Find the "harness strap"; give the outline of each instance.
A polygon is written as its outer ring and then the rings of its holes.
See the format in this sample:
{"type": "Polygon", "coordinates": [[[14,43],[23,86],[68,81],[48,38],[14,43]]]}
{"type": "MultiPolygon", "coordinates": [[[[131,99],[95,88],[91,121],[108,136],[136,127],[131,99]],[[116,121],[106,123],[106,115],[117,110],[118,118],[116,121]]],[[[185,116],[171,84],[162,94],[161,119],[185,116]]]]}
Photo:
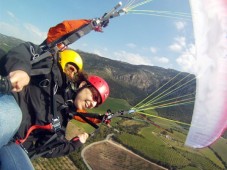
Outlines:
{"type": "Polygon", "coordinates": [[[37,129],[52,130],[53,128],[52,124],[51,123],[49,124],[41,126],[43,125],[34,125],[29,128],[27,133],[24,139],[15,140],[17,141],[14,143],[19,144],[23,144],[27,139],[31,132],[37,129]]]}
{"type": "Polygon", "coordinates": [[[57,52],[63,50],[66,46],[71,44],[76,41],[83,36],[87,34],[91,31],[94,30],[94,27],[92,23],[91,23],[84,26],[77,30],[76,30],[69,34],[67,34],[56,41],[52,43],[46,45],[48,46],[47,51],[46,51],[38,57],[37,57],[29,63],[33,64],[32,65],[39,62],[40,61],[50,56],[53,56],[54,53],[54,56],[57,52]],[[63,44],[63,46],[59,46],[58,44],[63,44]]]}
{"type": "Polygon", "coordinates": [[[46,150],[41,152],[42,149],[46,147],[44,146],[46,146],[55,139],[57,138],[58,134],[56,133],[53,135],[52,136],[49,140],[44,143],[44,145],[40,146],[40,147],[35,149],[35,153],[32,155],[30,157],[31,160],[37,158],[38,157],[42,157],[40,156],[44,155],[50,151],[51,151],[51,148],[50,148],[46,150]],[[38,154],[37,152],[38,150],[38,154]]]}
{"type": "Polygon", "coordinates": [[[45,52],[38,57],[37,57],[29,62],[32,64],[32,65],[39,62],[40,61],[50,56],[51,56],[53,55],[49,52],[51,51],[47,51],[45,52]]]}
{"type": "MultiPolygon", "coordinates": [[[[36,159],[34,158],[40,157],[48,153],[53,149],[51,148],[47,149],[47,150],[36,153],[36,152],[32,155],[30,157],[31,160],[36,159]]],[[[54,140],[57,136],[56,132],[45,144],[41,146],[42,147],[38,149],[41,149],[45,147],[43,146],[47,146],[47,144],[54,140]]],[[[74,142],[78,141],[80,139],[77,137],[75,137],[71,140],[74,142]]]]}
{"type": "Polygon", "coordinates": [[[57,61],[58,54],[56,52],[53,57],[53,62],[51,70],[51,77],[53,81],[51,81],[51,87],[50,85],[51,89],[50,88],[51,92],[51,112],[53,116],[52,120],[52,124],[55,131],[57,131],[61,129],[61,124],[58,116],[57,115],[56,97],[56,94],[58,86],[58,78],[56,74],[55,73],[56,70],[58,70],[57,61]]]}
{"type": "Polygon", "coordinates": [[[38,69],[32,69],[30,75],[31,76],[40,75],[44,74],[48,74],[52,71],[51,70],[50,68],[42,68],[38,69]]]}
{"type": "MultiPolygon", "coordinates": [[[[93,122],[87,118],[87,116],[78,112],[74,112],[74,114],[73,112],[74,116],[79,116],[80,117],[86,122],[96,129],[97,129],[100,127],[93,122]]],[[[93,115],[94,115],[94,114],[93,113],[93,115]]]]}
{"type": "Polygon", "coordinates": [[[78,30],[75,31],[71,34],[67,36],[67,38],[63,36],[63,38],[66,38],[63,40],[63,44],[66,45],[66,46],[71,44],[76,41],[83,36],[87,34],[91,31],[94,30],[94,27],[92,22],[90,22],[90,23],[84,26],[78,30]]]}

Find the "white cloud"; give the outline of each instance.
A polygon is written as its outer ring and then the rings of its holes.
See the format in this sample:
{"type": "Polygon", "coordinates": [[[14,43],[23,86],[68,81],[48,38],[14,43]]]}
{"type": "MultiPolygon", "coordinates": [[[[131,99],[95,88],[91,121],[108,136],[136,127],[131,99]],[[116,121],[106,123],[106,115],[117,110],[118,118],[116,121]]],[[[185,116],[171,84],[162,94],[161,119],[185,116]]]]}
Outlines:
{"type": "Polygon", "coordinates": [[[9,11],[7,11],[7,13],[11,18],[16,19],[15,15],[11,12],[9,11]]]}
{"type": "Polygon", "coordinates": [[[150,61],[152,60],[144,56],[142,56],[139,54],[132,53],[124,51],[120,51],[118,52],[114,52],[113,60],[114,58],[114,60],[118,60],[133,64],[138,65],[153,65],[152,61],[150,61]]]}
{"type": "Polygon", "coordinates": [[[173,45],[172,43],[169,47],[170,50],[176,52],[180,52],[185,48],[186,44],[186,38],[184,37],[176,37],[174,40],[173,45]]]}
{"type": "Polygon", "coordinates": [[[92,52],[93,53],[103,57],[111,57],[109,55],[108,48],[105,47],[100,50],[98,49],[93,49],[92,52]]]}
{"type": "Polygon", "coordinates": [[[162,64],[168,64],[169,63],[169,59],[165,57],[157,57],[156,55],[155,59],[156,61],[162,64]]]}
{"type": "Polygon", "coordinates": [[[0,22],[1,33],[6,35],[13,36],[17,38],[18,36],[19,34],[20,36],[20,31],[17,27],[13,26],[10,24],[4,22],[0,22]]]}
{"type": "Polygon", "coordinates": [[[182,50],[182,46],[179,45],[181,44],[175,43],[171,45],[170,44],[169,48],[171,51],[180,52],[182,50]]]}
{"type": "Polygon", "coordinates": [[[182,71],[190,72],[191,73],[195,73],[195,46],[194,44],[190,44],[188,49],[182,53],[183,54],[179,56],[176,60],[176,61],[180,67],[182,71]]]}
{"type": "Polygon", "coordinates": [[[35,37],[36,37],[38,38],[34,41],[39,41],[41,38],[41,42],[46,38],[47,34],[46,32],[43,32],[39,30],[39,28],[29,23],[25,23],[24,26],[28,33],[32,34],[34,38],[35,37]]]}
{"type": "Polygon", "coordinates": [[[186,38],[181,36],[182,37],[176,37],[175,40],[177,43],[183,47],[186,45],[186,38]]]}
{"type": "Polygon", "coordinates": [[[130,48],[135,48],[137,46],[133,43],[129,43],[125,45],[130,48]]]}
{"type": "Polygon", "coordinates": [[[153,47],[150,47],[150,51],[154,54],[157,52],[157,48],[153,47]]]}
{"type": "Polygon", "coordinates": [[[179,22],[175,22],[176,29],[179,30],[183,30],[185,28],[186,24],[185,22],[177,21],[179,22]]]}
{"type": "Polygon", "coordinates": [[[42,42],[43,42],[47,35],[47,33],[45,32],[40,31],[39,28],[34,25],[33,25],[30,23],[24,23],[17,19],[16,15],[10,11],[7,11],[7,15],[9,16],[7,20],[7,22],[0,22],[1,33],[6,35],[21,39],[25,41],[30,41],[34,43],[39,44],[42,42]]]}
{"type": "Polygon", "coordinates": [[[101,51],[97,49],[94,49],[93,52],[94,54],[105,57],[105,54],[101,51]]]}

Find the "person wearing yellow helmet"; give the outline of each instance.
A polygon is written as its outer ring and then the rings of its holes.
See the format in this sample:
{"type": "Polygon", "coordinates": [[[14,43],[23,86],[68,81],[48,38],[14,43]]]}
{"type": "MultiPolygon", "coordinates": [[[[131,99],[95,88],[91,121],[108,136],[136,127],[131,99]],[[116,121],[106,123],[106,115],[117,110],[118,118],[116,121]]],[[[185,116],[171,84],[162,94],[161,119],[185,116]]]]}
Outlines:
{"type": "MultiPolygon", "coordinates": [[[[80,57],[75,51],[68,49],[57,54],[59,59],[53,67],[53,56],[48,57],[38,63],[30,64],[32,59],[42,52],[39,47],[31,43],[23,43],[9,51],[4,57],[2,68],[4,71],[0,73],[7,77],[12,87],[12,91],[11,99],[10,97],[0,93],[0,106],[6,105],[1,99],[7,98],[7,104],[11,108],[8,110],[0,108],[0,125],[2,119],[9,123],[4,130],[0,129],[2,133],[2,137],[0,137],[0,156],[1,168],[5,166],[13,165],[17,162],[9,163],[13,155],[4,155],[9,152],[15,153],[15,159],[19,158],[16,155],[20,155],[20,158],[26,158],[26,153],[20,147],[20,145],[27,150],[30,157],[36,156],[51,157],[55,157],[65,155],[77,149],[89,138],[87,133],[78,134],[76,138],[68,140],[64,137],[65,133],[61,127],[65,128],[69,120],[71,111],[77,109],[82,110],[91,109],[98,106],[104,102],[109,95],[109,86],[103,79],[97,76],[88,76],[82,72],[83,67],[83,63],[80,57]],[[10,123],[13,121],[8,119],[8,115],[17,110],[14,103],[18,104],[21,111],[13,115],[13,120],[18,120],[17,123],[10,123]],[[7,143],[12,137],[18,145],[14,143],[7,143]],[[35,130],[29,135],[30,129],[34,129],[44,127],[41,129],[35,130]],[[55,140],[49,143],[49,139],[55,140]],[[75,87],[73,90],[71,83],[75,87]],[[28,136],[28,140],[24,138],[28,136]],[[49,68],[52,68],[50,73],[49,68]],[[70,93],[65,92],[70,91],[70,93]]],[[[22,166],[24,170],[32,169],[32,165],[28,163],[28,159],[26,164],[17,164],[16,167],[22,166]]],[[[5,83],[4,79],[1,81],[5,83]]],[[[9,169],[15,169],[13,167],[9,169]]]]}
{"type": "Polygon", "coordinates": [[[65,49],[64,51],[60,52],[59,53],[59,62],[63,71],[67,76],[70,81],[75,82],[77,78],[76,78],[79,71],[80,73],[83,69],[83,62],[81,56],[75,51],[71,49],[65,49]]]}
{"type": "Polygon", "coordinates": [[[64,51],[60,52],[59,53],[60,58],[59,63],[60,63],[62,68],[63,68],[63,71],[65,71],[64,69],[65,67],[68,63],[75,64],[79,71],[81,71],[83,68],[83,62],[81,56],[75,51],[71,49],[65,49],[64,51]]]}

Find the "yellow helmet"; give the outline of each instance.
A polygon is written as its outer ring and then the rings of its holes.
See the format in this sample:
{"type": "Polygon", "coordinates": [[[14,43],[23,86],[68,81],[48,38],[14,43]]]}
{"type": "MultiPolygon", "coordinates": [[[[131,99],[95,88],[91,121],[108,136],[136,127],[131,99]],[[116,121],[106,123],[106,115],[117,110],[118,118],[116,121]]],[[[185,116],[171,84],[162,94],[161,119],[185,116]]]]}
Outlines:
{"type": "Polygon", "coordinates": [[[67,49],[61,52],[59,52],[60,60],[59,62],[64,72],[64,69],[67,63],[71,63],[75,64],[78,68],[79,70],[77,71],[81,71],[83,67],[83,62],[81,57],[78,53],[73,50],[69,49],[67,49]]]}

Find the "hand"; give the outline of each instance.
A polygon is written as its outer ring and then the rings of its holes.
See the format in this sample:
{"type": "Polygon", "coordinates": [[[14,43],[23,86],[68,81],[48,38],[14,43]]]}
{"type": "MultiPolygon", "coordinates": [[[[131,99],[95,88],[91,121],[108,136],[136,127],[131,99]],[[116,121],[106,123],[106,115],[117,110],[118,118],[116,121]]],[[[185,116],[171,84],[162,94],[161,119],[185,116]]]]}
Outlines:
{"type": "Polygon", "coordinates": [[[112,118],[113,114],[109,108],[107,111],[103,116],[103,122],[109,127],[111,127],[110,123],[112,118]]]}
{"type": "Polygon", "coordinates": [[[28,84],[30,80],[30,78],[28,74],[24,71],[20,70],[15,70],[17,71],[13,71],[9,73],[9,78],[12,85],[12,91],[15,92],[20,92],[23,88],[24,86],[28,85],[28,84]]]}
{"type": "Polygon", "coordinates": [[[85,143],[89,135],[86,133],[81,133],[83,134],[79,134],[78,137],[81,143],[85,143]]]}

